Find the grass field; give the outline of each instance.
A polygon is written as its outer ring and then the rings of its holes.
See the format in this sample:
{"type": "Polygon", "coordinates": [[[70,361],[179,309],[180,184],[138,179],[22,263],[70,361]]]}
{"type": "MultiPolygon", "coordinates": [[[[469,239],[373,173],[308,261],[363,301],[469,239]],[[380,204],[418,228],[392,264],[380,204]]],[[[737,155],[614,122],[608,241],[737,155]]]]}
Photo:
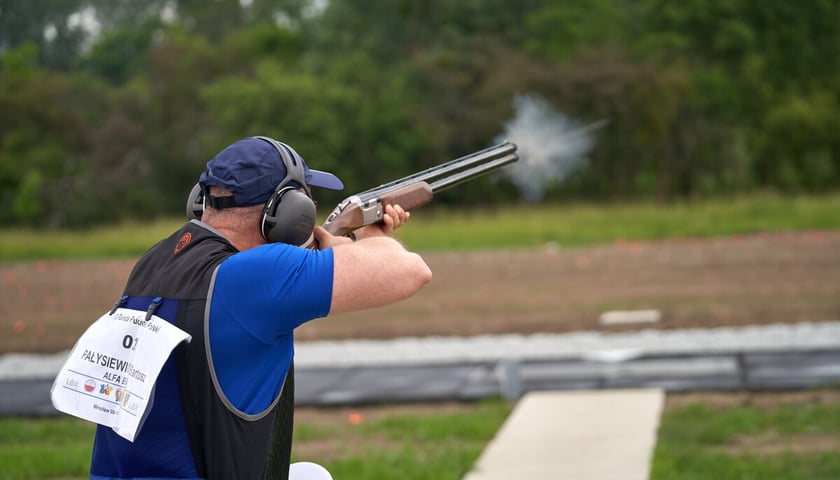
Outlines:
{"type": "MultiPolygon", "coordinates": [[[[840,391],[827,390],[801,393],[716,394],[712,397],[685,395],[667,402],[662,418],[652,469],[651,480],[701,480],[716,479],[739,480],[826,480],[840,478],[840,402],[840,391]]],[[[430,405],[406,405],[327,409],[299,409],[296,420],[293,461],[314,461],[327,467],[336,479],[393,480],[457,480],[467,472],[509,413],[512,405],[500,400],[489,400],[477,403],[430,405]]],[[[81,479],[87,476],[94,426],[82,421],[63,416],[38,419],[0,418],[0,479],[81,479]]]]}
{"type": "MultiPolygon", "coordinates": [[[[771,195],[671,204],[642,203],[614,205],[518,206],[492,210],[447,210],[428,208],[414,212],[409,226],[399,231],[398,235],[410,248],[420,251],[463,250],[533,247],[551,243],[567,246],[593,245],[619,241],[638,241],[680,237],[709,237],[768,231],[813,230],[830,230],[840,228],[840,194],[820,196],[783,197],[771,195]]],[[[154,243],[179,227],[183,220],[173,219],[150,222],[126,222],[119,225],[95,228],[82,231],[48,231],[17,229],[0,230],[0,260],[70,259],[91,258],[120,258],[137,256],[154,243]]]]}
{"type": "Polygon", "coordinates": [[[717,402],[708,398],[676,404],[672,402],[663,415],[653,464],[651,480],[761,479],[766,480],[826,480],[840,478],[840,405],[836,391],[781,393],[765,395],[741,395],[740,400],[719,402],[722,396],[716,396],[717,402]]]}

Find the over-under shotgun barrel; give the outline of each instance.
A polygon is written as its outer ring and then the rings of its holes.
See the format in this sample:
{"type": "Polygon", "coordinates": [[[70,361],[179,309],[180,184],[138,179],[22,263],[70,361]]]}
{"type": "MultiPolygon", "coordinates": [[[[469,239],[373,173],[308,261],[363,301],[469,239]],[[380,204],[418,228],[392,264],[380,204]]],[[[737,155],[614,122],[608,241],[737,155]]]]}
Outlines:
{"type": "Polygon", "coordinates": [[[517,161],[516,144],[505,142],[495,146],[461,157],[370,189],[349,197],[342,201],[328,216],[323,226],[328,231],[336,235],[344,235],[361,227],[381,220],[385,205],[395,203],[408,210],[415,208],[431,201],[434,193],[446,189],[513,162],[517,161]]]}
{"type": "Polygon", "coordinates": [[[425,181],[431,186],[433,191],[449,187],[500,167],[514,161],[518,158],[515,154],[516,144],[505,142],[444,163],[370,189],[356,195],[363,201],[377,197],[386,192],[410,183],[425,181]],[[450,176],[457,176],[460,180],[454,183],[444,180],[450,176]],[[496,160],[504,158],[504,163],[496,160]],[[434,185],[439,185],[438,189],[434,185]]]}

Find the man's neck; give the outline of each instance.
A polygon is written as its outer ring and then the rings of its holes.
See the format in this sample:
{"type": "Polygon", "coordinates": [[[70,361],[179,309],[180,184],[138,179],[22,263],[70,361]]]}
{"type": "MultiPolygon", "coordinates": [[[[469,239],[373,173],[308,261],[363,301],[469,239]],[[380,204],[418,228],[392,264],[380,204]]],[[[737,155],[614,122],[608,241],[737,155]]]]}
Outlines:
{"type": "Polygon", "coordinates": [[[238,230],[229,228],[222,226],[213,226],[213,228],[223,235],[235,247],[240,251],[245,251],[258,246],[262,245],[266,243],[262,236],[257,232],[250,232],[246,234],[238,230]]]}

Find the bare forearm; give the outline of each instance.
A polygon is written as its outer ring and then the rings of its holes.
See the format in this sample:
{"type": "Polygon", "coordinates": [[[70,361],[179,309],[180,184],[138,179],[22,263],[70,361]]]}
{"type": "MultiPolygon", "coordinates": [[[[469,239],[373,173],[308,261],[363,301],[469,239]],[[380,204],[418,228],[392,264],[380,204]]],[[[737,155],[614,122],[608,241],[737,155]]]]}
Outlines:
{"type": "Polygon", "coordinates": [[[338,245],[333,249],[335,266],[331,313],[383,306],[407,298],[415,293],[432,279],[432,272],[420,255],[406,250],[397,240],[387,236],[373,236],[347,244],[338,245]]]}

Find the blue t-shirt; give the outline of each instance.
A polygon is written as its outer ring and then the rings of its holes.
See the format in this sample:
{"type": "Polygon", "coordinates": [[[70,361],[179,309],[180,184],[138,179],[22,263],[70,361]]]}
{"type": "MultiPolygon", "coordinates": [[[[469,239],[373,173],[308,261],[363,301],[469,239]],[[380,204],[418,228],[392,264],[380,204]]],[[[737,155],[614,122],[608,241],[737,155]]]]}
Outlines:
{"type": "Polygon", "coordinates": [[[280,243],[256,247],[233,255],[220,264],[210,298],[208,327],[209,349],[217,384],[230,406],[247,415],[257,415],[263,413],[278,395],[294,355],[293,330],[309,320],[326,316],[330,310],[333,279],[333,250],[308,250],[280,243]]]}

